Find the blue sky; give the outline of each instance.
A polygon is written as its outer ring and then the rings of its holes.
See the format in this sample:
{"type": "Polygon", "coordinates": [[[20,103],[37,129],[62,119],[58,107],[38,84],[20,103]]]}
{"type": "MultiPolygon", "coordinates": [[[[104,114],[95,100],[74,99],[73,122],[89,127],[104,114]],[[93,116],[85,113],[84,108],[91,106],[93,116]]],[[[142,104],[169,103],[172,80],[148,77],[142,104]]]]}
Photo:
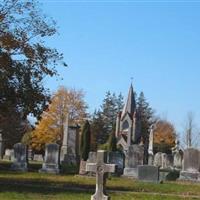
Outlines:
{"type": "Polygon", "coordinates": [[[131,82],[131,77],[134,77],[133,85],[137,93],[143,91],[151,106],[156,110],[157,114],[173,122],[180,132],[188,111],[193,111],[196,119],[196,123],[200,122],[200,11],[200,1],[174,1],[140,1],[78,1],[40,0],[44,12],[56,20],[58,26],[59,34],[46,42],[51,46],[55,47],[64,54],[64,60],[70,66],[67,68],[60,68],[59,71],[64,80],[47,79],[44,83],[54,92],[60,84],[69,87],[74,87],[78,89],[83,89],[86,93],[86,100],[91,111],[99,107],[104,97],[106,91],[119,92],[126,96],[131,82]]]}

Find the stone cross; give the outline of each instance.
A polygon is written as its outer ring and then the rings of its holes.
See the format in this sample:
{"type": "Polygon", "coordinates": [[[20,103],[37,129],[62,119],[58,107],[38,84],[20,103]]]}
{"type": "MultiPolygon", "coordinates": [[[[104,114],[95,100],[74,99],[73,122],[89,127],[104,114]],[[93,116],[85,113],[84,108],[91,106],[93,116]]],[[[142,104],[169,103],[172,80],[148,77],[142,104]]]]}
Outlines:
{"type": "Polygon", "coordinates": [[[87,163],[86,166],[86,171],[91,172],[95,172],[96,174],[96,190],[95,194],[91,196],[91,200],[108,200],[109,198],[109,197],[105,195],[105,189],[106,177],[106,173],[111,172],[115,172],[116,165],[112,164],[107,164],[105,163],[106,159],[106,152],[102,150],[99,150],[97,153],[97,162],[95,163],[87,163]]]}

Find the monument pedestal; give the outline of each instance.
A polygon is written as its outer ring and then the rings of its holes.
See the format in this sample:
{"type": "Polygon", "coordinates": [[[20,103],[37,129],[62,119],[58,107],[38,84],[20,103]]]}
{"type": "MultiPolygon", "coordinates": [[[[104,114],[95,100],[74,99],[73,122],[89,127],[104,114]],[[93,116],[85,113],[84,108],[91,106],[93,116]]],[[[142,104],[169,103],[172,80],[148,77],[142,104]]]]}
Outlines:
{"type": "Polygon", "coordinates": [[[138,168],[124,168],[123,176],[127,177],[136,178],[138,177],[138,168]]]}
{"type": "Polygon", "coordinates": [[[57,165],[52,164],[48,164],[44,163],[42,166],[42,169],[39,170],[40,173],[46,173],[55,174],[59,174],[60,170],[59,171],[59,166],[57,165]]]}
{"type": "Polygon", "coordinates": [[[26,172],[27,172],[28,168],[27,167],[27,163],[16,163],[16,162],[11,165],[11,170],[15,171],[26,172]]]}
{"type": "Polygon", "coordinates": [[[179,180],[194,181],[200,181],[200,173],[198,172],[193,172],[181,171],[180,174],[179,180]]]}

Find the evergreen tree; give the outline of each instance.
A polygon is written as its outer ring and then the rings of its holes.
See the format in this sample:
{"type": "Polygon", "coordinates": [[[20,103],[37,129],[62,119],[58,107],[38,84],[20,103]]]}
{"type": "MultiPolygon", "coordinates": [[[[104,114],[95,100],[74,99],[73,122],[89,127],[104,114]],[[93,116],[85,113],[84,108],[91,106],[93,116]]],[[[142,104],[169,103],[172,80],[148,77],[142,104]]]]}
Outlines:
{"type": "Polygon", "coordinates": [[[141,130],[142,138],[145,148],[145,162],[147,162],[148,156],[147,157],[148,151],[149,134],[149,132],[151,126],[154,122],[153,115],[154,113],[152,109],[149,105],[149,104],[146,100],[143,92],[141,92],[137,100],[137,108],[138,114],[140,118],[140,126],[141,130]]]}
{"type": "Polygon", "coordinates": [[[91,133],[90,128],[90,124],[88,120],[87,119],[83,127],[81,138],[81,144],[80,148],[81,152],[80,151],[81,155],[81,159],[85,161],[88,159],[88,155],[90,151],[90,139],[91,133]]]}
{"type": "Polygon", "coordinates": [[[115,136],[115,128],[116,124],[114,123],[113,127],[112,132],[109,137],[108,142],[108,151],[117,151],[117,140],[115,136]]]}
{"type": "Polygon", "coordinates": [[[96,136],[96,143],[100,145],[103,144],[105,144],[108,140],[108,139],[112,132],[113,127],[116,121],[117,113],[122,110],[123,106],[123,97],[121,93],[120,93],[117,97],[115,93],[110,94],[112,93],[109,90],[106,94],[102,104],[99,110],[94,112],[92,120],[92,126],[91,124],[92,130],[92,135],[95,136],[96,136]]]}

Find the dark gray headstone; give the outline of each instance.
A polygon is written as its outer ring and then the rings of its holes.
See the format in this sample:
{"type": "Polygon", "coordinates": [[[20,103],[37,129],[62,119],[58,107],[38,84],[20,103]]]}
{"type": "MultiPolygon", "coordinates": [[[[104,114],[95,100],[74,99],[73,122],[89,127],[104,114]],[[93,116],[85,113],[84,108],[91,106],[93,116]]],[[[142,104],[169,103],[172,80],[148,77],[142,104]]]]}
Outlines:
{"type": "Polygon", "coordinates": [[[56,174],[60,172],[59,167],[59,145],[57,144],[53,144],[53,143],[51,144],[47,144],[45,148],[45,155],[44,162],[42,166],[42,169],[39,170],[39,172],[50,173],[54,173],[56,174]]]}
{"type": "Polygon", "coordinates": [[[124,160],[125,162],[124,158],[124,154],[120,152],[109,152],[108,157],[108,163],[115,164],[117,166],[116,170],[116,174],[119,175],[123,174],[124,164],[124,160]]]}
{"type": "Polygon", "coordinates": [[[147,165],[141,165],[143,166],[138,166],[138,179],[142,181],[149,182],[153,182],[158,183],[159,181],[159,167],[147,165]]]}
{"type": "Polygon", "coordinates": [[[12,165],[11,166],[11,170],[18,171],[27,171],[27,146],[21,143],[18,143],[14,145],[14,160],[12,165]]]}
{"type": "Polygon", "coordinates": [[[144,147],[140,145],[132,145],[130,146],[129,147],[128,152],[127,152],[125,160],[125,166],[123,176],[125,176],[137,178],[138,174],[137,173],[137,168],[139,165],[143,165],[144,155],[144,147]]]}

